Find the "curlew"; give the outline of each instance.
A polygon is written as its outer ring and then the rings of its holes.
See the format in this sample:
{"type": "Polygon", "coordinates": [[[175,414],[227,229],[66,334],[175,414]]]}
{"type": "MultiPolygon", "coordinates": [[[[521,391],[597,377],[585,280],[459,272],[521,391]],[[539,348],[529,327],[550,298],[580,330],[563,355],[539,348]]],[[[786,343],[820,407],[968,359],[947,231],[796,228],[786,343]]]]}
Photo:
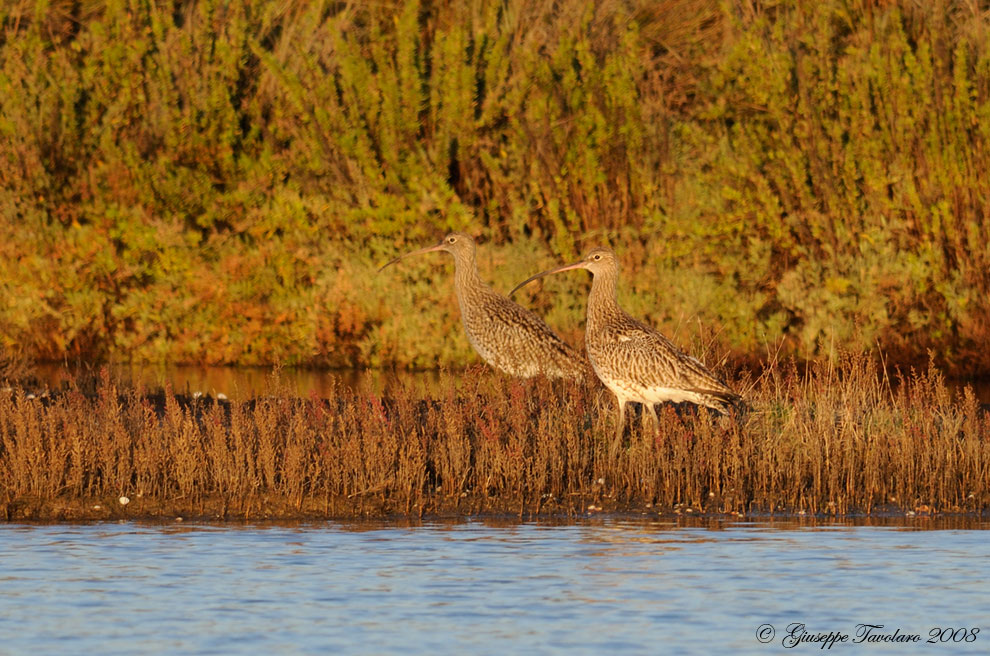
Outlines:
{"type": "Polygon", "coordinates": [[[513,376],[528,378],[541,374],[551,378],[577,379],[584,376],[585,365],[582,357],[551,330],[537,315],[499,294],[480,278],[476,262],[476,247],[473,238],[466,234],[455,232],[447,235],[436,245],[420,249],[395,258],[381,267],[379,271],[408,256],[439,251],[449,252],[455,259],[454,283],[464,329],[472,346],[487,364],[513,376]]]}
{"type": "Polygon", "coordinates": [[[688,401],[724,413],[727,405],[737,403],[741,398],[702,363],[681,351],[667,338],[651,327],[633,318],[619,307],[616,295],[619,267],[615,253],[610,248],[596,247],[579,261],[537,274],[516,286],[509,295],[533,280],[550,274],[582,268],[594,274],[588,301],[585,342],[589,359],[596,374],[602,382],[616,397],[619,409],[617,432],[612,448],[613,455],[620,445],[624,427],[625,407],[629,401],[643,403],[656,422],[655,403],[688,401]]]}

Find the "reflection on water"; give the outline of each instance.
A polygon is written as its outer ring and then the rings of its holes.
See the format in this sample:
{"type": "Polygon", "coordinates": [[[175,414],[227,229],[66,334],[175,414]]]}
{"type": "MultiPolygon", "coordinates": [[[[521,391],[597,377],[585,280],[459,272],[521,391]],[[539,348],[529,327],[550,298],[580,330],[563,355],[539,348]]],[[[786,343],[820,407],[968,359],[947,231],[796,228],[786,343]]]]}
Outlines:
{"type": "MultiPolygon", "coordinates": [[[[170,365],[114,365],[111,369],[113,376],[124,383],[138,385],[150,390],[162,389],[168,383],[176,393],[192,394],[197,392],[210,396],[221,394],[233,400],[242,400],[271,394],[330,398],[340,386],[382,394],[401,389],[410,394],[425,397],[440,388],[444,374],[438,371],[334,370],[319,370],[280,368],[276,373],[272,367],[217,367],[170,365]]],[[[68,368],[59,365],[43,364],[36,367],[38,377],[50,388],[57,389],[74,378],[80,367],[68,368]]]]}
{"type": "MultiPolygon", "coordinates": [[[[338,385],[385,395],[401,390],[406,393],[421,397],[435,396],[443,389],[445,377],[457,376],[460,372],[368,370],[321,370],[280,368],[276,377],[271,367],[223,367],[167,365],[113,365],[112,370],[114,375],[124,382],[138,384],[148,389],[160,389],[169,383],[177,393],[199,393],[212,396],[222,394],[233,400],[241,400],[275,393],[283,395],[331,397],[338,385]]],[[[36,366],[37,373],[42,382],[52,388],[57,388],[71,379],[82,368],[48,364],[36,366]]],[[[967,385],[972,386],[979,402],[990,403],[990,380],[950,381],[946,383],[950,389],[961,391],[967,385]]]]}
{"type": "Polygon", "coordinates": [[[612,520],[565,524],[514,524],[495,520],[424,524],[369,523],[241,526],[120,524],[6,526],[0,529],[0,652],[21,653],[464,653],[674,653],[697,654],[779,651],[787,624],[805,623],[809,631],[854,633],[857,623],[883,624],[888,632],[927,634],[936,627],[981,628],[974,641],[944,645],[855,645],[856,653],[987,653],[990,641],[986,612],[990,602],[986,579],[990,550],[986,523],[970,519],[949,523],[889,521],[884,525],[788,523],[686,523],[612,520]],[[766,623],[777,629],[771,645],[758,643],[756,630],[766,623]]]}

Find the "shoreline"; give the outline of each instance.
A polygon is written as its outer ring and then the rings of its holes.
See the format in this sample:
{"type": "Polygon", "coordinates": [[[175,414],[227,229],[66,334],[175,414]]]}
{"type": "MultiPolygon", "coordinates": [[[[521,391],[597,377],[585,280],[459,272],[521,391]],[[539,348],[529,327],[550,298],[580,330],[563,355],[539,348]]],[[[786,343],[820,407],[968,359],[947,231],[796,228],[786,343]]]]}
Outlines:
{"type": "Polygon", "coordinates": [[[817,525],[822,524],[912,526],[922,524],[965,524],[990,522],[986,509],[912,510],[891,506],[869,512],[854,510],[843,514],[811,513],[796,510],[738,512],[704,511],[691,508],[661,510],[631,503],[604,502],[591,508],[559,503],[546,504],[538,510],[528,507],[521,512],[495,500],[486,504],[471,498],[463,499],[460,508],[434,506],[421,514],[416,507],[408,514],[379,503],[356,504],[346,497],[325,503],[322,508],[315,500],[304,502],[301,507],[289,499],[256,499],[235,507],[219,496],[194,502],[178,500],[157,501],[137,499],[122,507],[117,499],[87,498],[43,500],[22,498],[0,505],[0,524],[60,524],[129,522],[175,524],[181,523],[218,525],[300,523],[347,523],[418,524],[484,522],[571,524],[592,521],[660,522],[693,525],[732,523],[772,524],[777,523],[817,525]],[[350,508],[352,512],[340,512],[341,508],[350,508]]]}

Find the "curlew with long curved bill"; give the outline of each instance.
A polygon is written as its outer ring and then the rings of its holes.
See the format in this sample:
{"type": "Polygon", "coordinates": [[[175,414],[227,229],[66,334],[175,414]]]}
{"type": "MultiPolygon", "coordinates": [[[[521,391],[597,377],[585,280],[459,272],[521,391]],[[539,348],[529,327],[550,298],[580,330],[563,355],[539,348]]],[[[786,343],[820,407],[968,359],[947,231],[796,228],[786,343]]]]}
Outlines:
{"type": "Polygon", "coordinates": [[[464,328],[471,345],[488,364],[513,376],[528,378],[541,374],[551,378],[579,379],[585,374],[585,363],[580,354],[562,340],[537,315],[499,294],[481,279],[476,265],[476,246],[472,237],[466,234],[454,232],[447,235],[436,245],[420,249],[395,258],[381,267],[380,271],[406,257],[432,252],[444,251],[454,256],[455,266],[454,284],[464,328]]]}
{"type": "Polygon", "coordinates": [[[579,261],[536,274],[515,287],[509,295],[535,279],[551,274],[582,268],[594,274],[588,301],[585,339],[588,356],[596,375],[615,394],[619,408],[617,432],[612,448],[613,456],[621,444],[624,426],[625,405],[630,401],[642,403],[656,421],[655,403],[688,401],[724,413],[727,405],[737,403],[741,398],[702,363],[681,351],[667,338],[651,327],[633,318],[618,306],[616,294],[619,266],[615,253],[607,247],[595,247],[579,261]]]}

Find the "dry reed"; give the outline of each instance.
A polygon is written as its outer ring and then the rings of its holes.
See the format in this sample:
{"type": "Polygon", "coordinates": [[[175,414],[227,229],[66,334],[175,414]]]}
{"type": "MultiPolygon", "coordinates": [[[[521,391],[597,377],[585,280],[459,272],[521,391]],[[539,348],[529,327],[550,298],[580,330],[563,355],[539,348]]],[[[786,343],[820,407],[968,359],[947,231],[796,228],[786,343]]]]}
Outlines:
{"type": "Polygon", "coordinates": [[[751,408],[747,414],[723,418],[692,408],[662,407],[658,433],[633,420],[626,446],[614,460],[607,455],[615,412],[612,398],[603,388],[510,380],[481,369],[446,379],[439,399],[423,400],[404,388],[387,398],[340,387],[332,399],[300,399],[281,394],[237,403],[122,390],[105,372],[90,395],[81,386],[41,399],[15,390],[0,395],[0,516],[8,520],[191,516],[213,518],[417,516],[466,514],[571,515],[602,511],[660,514],[799,514],[980,513],[990,507],[990,419],[970,390],[952,393],[934,368],[890,382],[868,357],[848,357],[839,366],[773,367],[754,380],[739,380],[751,408]]]}

